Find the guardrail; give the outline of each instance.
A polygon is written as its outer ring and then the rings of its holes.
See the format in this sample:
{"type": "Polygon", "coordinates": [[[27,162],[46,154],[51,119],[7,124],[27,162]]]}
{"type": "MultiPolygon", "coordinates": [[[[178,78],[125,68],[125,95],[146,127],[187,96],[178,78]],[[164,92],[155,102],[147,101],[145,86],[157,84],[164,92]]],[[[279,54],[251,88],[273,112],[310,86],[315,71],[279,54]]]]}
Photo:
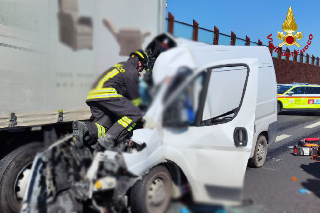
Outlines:
{"type": "Polygon", "coordinates": [[[235,33],[231,30],[231,35],[223,34],[219,30],[215,25],[213,30],[200,27],[197,21],[193,19],[193,25],[175,20],[173,15],[169,12],[166,24],[167,24],[167,32],[176,37],[180,37],[213,45],[224,45],[247,46],[267,46],[269,49],[272,56],[278,84],[279,83],[288,83],[297,82],[315,84],[320,84],[319,61],[319,57],[311,56],[308,54],[297,54],[294,50],[293,57],[289,57],[287,53],[291,54],[290,50],[287,47],[284,52],[281,46],[277,52],[271,50],[268,45],[263,45],[260,39],[256,42],[251,41],[247,35],[245,39],[237,37],[235,33]]]}

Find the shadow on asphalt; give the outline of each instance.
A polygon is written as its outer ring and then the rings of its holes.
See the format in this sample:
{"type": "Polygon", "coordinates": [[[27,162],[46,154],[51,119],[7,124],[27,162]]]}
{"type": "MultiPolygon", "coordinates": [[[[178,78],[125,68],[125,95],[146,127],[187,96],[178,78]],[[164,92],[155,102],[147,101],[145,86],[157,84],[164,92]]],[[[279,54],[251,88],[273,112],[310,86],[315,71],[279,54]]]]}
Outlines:
{"type": "Polygon", "coordinates": [[[283,111],[278,114],[279,115],[290,115],[305,116],[320,116],[320,112],[309,112],[293,111],[283,111]]]}
{"type": "Polygon", "coordinates": [[[246,208],[250,207],[254,205],[252,200],[250,199],[246,199],[242,201],[242,205],[236,207],[217,205],[211,205],[195,203],[192,198],[192,197],[191,193],[189,193],[185,195],[180,199],[176,201],[171,202],[171,203],[167,212],[168,213],[220,213],[247,213],[246,208]]]}
{"type": "Polygon", "coordinates": [[[300,183],[303,187],[311,192],[319,198],[320,198],[320,163],[318,162],[314,162],[312,163],[307,164],[309,165],[303,164],[300,167],[307,173],[314,176],[317,179],[308,179],[304,182],[300,183]]]}
{"type": "Polygon", "coordinates": [[[171,203],[171,207],[169,207],[169,211],[166,212],[169,213],[173,213],[180,212],[187,213],[191,212],[210,213],[208,212],[217,213],[226,213],[226,211],[224,207],[219,205],[208,205],[196,203],[193,201],[192,194],[190,193],[188,193],[182,197],[178,202],[173,202],[171,203]]]}

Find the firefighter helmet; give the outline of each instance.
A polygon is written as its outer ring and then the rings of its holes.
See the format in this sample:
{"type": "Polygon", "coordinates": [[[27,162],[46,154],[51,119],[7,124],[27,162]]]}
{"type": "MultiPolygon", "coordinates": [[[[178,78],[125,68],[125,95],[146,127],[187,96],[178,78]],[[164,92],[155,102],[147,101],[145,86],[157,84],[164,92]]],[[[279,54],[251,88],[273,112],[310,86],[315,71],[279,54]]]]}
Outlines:
{"type": "Polygon", "coordinates": [[[131,53],[130,56],[131,57],[137,56],[141,62],[142,64],[143,69],[146,69],[144,70],[149,71],[151,68],[151,62],[150,57],[148,53],[140,49],[136,51],[131,53]]]}

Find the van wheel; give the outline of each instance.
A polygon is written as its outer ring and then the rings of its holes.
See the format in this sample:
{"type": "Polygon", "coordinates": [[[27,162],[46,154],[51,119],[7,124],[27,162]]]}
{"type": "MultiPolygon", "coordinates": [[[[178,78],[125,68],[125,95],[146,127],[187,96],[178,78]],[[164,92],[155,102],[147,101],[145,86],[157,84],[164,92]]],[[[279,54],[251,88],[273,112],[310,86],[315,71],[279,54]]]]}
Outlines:
{"type": "Polygon", "coordinates": [[[277,114],[279,114],[281,112],[282,108],[281,104],[278,102],[277,105],[277,114]]]}
{"type": "Polygon", "coordinates": [[[23,198],[27,185],[28,180],[31,173],[31,168],[33,160],[36,154],[43,149],[43,143],[31,143],[20,147],[13,151],[3,158],[0,162],[0,212],[7,213],[13,213],[20,212],[21,202],[23,198]]]}
{"type": "Polygon", "coordinates": [[[172,180],[171,176],[169,172],[165,166],[156,166],[149,171],[149,173],[144,175],[141,180],[137,181],[133,187],[131,191],[130,197],[131,205],[131,209],[133,213],[137,212],[138,213],[146,213],[150,212],[155,213],[160,213],[165,212],[169,204],[171,199],[172,187],[172,180]]]}
{"type": "Polygon", "coordinates": [[[255,148],[254,155],[253,157],[249,159],[248,165],[253,168],[257,168],[262,167],[266,159],[267,153],[267,140],[265,136],[261,135],[260,135],[257,140],[256,146],[255,148]]]}

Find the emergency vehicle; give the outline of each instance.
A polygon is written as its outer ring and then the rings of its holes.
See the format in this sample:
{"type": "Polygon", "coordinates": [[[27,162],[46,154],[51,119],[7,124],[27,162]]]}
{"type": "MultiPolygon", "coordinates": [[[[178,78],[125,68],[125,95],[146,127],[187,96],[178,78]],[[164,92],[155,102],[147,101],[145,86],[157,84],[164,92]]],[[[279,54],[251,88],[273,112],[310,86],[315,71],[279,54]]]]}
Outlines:
{"type": "Polygon", "coordinates": [[[283,110],[303,110],[318,111],[320,108],[320,85],[295,84],[291,84],[293,85],[285,85],[278,88],[278,96],[277,111],[278,113],[282,111],[283,110]]]}

